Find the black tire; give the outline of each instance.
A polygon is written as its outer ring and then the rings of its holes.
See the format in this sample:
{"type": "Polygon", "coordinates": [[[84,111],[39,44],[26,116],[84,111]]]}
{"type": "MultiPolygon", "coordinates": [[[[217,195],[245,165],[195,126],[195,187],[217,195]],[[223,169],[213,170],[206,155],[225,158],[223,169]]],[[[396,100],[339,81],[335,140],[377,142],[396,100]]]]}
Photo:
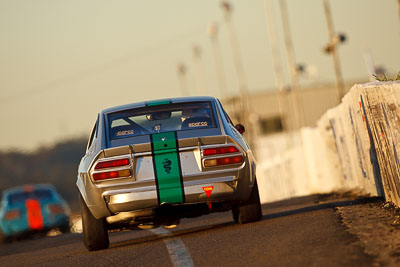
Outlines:
{"type": "Polygon", "coordinates": [[[232,209],[232,213],[234,222],[237,223],[239,222],[239,212],[238,205],[234,205],[232,209]]]}
{"type": "Polygon", "coordinates": [[[109,242],[107,226],[105,218],[100,219],[96,219],[91,213],[81,195],[80,197],[82,218],[83,236],[83,242],[86,248],[90,251],[105,249],[109,247],[109,242]]]}
{"type": "Polygon", "coordinates": [[[71,228],[69,222],[68,224],[61,226],[59,229],[63,234],[68,233],[72,232],[71,231],[71,228]]]}
{"type": "Polygon", "coordinates": [[[0,244],[9,243],[11,243],[13,241],[13,237],[11,236],[7,237],[0,229],[0,244]]]}
{"type": "Polygon", "coordinates": [[[232,212],[234,221],[239,223],[242,224],[254,222],[259,221],[262,219],[262,213],[257,182],[257,180],[256,180],[253,187],[250,195],[248,200],[237,205],[236,205],[232,208],[232,212]]]}
{"type": "Polygon", "coordinates": [[[6,238],[0,229],[0,244],[6,243],[6,238]]]}

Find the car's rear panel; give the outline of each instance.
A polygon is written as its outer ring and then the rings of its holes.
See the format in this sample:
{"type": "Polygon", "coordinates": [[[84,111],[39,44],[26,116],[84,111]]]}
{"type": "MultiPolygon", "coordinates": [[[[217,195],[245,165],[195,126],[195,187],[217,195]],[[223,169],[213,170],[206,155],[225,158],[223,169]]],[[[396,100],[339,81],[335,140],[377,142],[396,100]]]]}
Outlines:
{"type": "MultiPolygon", "coordinates": [[[[113,214],[123,211],[131,211],[152,208],[164,203],[181,204],[221,201],[235,199],[246,199],[248,195],[249,180],[238,181],[239,173],[247,173],[246,177],[251,175],[245,151],[229,136],[212,136],[209,137],[178,139],[176,151],[168,150],[155,152],[151,143],[113,148],[105,150],[93,164],[90,172],[91,182],[86,185],[87,189],[97,192],[91,196],[99,196],[93,205],[98,207],[103,205],[113,214]],[[238,152],[226,155],[228,156],[243,155],[243,162],[220,166],[204,168],[204,160],[224,157],[225,155],[203,156],[202,151],[207,148],[224,147],[233,147],[237,148],[238,152]],[[121,167],[107,168],[106,171],[121,170],[129,169],[130,175],[126,177],[100,181],[94,181],[92,176],[99,172],[93,168],[99,162],[122,159],[129,158],[129,165],[121,167]],[[169,169],[173,176],[162,176],[169,169]],[[240,186],[245,190],[238,191],[238,182],[244,183],[240,186]],[[163,161],[167,162],[163,166],[163,161]]],[[[104,213],[106,209],[95,209],[94,214],[100,210],[101,216],[109,215],[104,213]]]]}
{"type": "MultiPolygon", "coordinates": [[[[136,211],[155,208],[166,203],[175,205],[241,200],[247,200],[254,177],[253,168],[249,162],[253,162],[251,153],[235,135],[223,130],[231,126],[222,126],[223,122],[213,102],[214,119],[203,122],[196,120],[190,121],[188,130],[178,130],[130,136],[134,131],[121,129],[116,138],[110,137],[112,130],[106,129],[108,147],[102,150],[94,157],[86,174],[81,174],[77,183],[89,209],[96,218],[104,217],[127,211],[136,211]],[[200,127],[209,123],[213,123],[214,127],[200,127]],[[205,155],[204,150],[213,152],[205,155]]],[[[111,125],[105,114],[106,125],[111,125]]]]}

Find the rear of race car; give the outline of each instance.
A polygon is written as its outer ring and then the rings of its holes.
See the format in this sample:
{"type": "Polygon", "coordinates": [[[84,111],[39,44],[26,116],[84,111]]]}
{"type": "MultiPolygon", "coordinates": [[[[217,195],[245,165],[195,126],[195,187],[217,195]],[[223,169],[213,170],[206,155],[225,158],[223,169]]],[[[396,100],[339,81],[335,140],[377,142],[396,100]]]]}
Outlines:
{"type": "MultiPolygon", "coordinates": [[[[107,150],[96,161],[90,171],[92,190],[101,192],[99,200],[103,202],[109,211],[114,214],[119,212],[137,210],[156,207],[163,204],[186,204],[220,202],[227,200],[246,199],[246,192],[239,192],[240,188],[248,189],[251,185],[252,180],[243,178],[239,182],[239,177],[246,177],[250,176],[249,163],[243,150],[226,136],[221,137],[201,138],[194,138],[184,141],[181,147],[157,150],[157,136],[153,136],[152,150],[134,153],[127,147],[107,150]],[[209,143],[202,146],[201,143],[209,143]]],[[[158,135],[160,140],[164,138],[171,138],[176,145],[180,144],[171,133],[158,135]]],[[[136,147],[132,145],[134,152],[136,147]]]]}
{"type": "Polygon", "coordinates": [[[255,184],[255,164],[252,154],[244,140],[236,131],[234,136],[228,131],[235,131],[233,126],[225,125],[216,104],[209,100],[185,103],[175,103],[167,102],[147,104],[144,108],[110,113],[105,116],[108,148],[101,150],[96,156],[90,165],[85,186],[83,188],[83,178],[77,182],[88,209],[95,219],[107,218],[108,228],[119,227],[122,222],[135,225],[148,223],[169,225],[177,222],[180,218],[197,216],[216,211],[235,209],[235,204],[248,201],[255,184]]]}

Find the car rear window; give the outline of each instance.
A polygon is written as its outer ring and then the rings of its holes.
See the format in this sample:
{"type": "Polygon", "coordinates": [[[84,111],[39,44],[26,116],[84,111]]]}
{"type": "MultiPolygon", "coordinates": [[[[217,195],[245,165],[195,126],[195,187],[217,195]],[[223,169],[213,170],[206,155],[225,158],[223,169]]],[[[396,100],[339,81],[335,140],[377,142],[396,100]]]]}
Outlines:
{"type": "Polygon", "coordinates": [[[53,195],[51,190],[47,189],[36,189],[32,191],[21,191],[15,192],[9,195],[8,198],[8,202],[11,204],[19,203],[20,202],[24,202],[28,199],[41,199],[43,200],[48,199],[52,199],[53,195]]]}
{"type": "Polygon", "coordinates": [[[210,102],[191,102],[185,103],[167,104],[133,109],[109,114],[108,117],[109,131],[110,139],[115,139],[155,133],[175,131],[182,131],[209,128],[215,128],[216,126],[214,111],[210,102]]]}

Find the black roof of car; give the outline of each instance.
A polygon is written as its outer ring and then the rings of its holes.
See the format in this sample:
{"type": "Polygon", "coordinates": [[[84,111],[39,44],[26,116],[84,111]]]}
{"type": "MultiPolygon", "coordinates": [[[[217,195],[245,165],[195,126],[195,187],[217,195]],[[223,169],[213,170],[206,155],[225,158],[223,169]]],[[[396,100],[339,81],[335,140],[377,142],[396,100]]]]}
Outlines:
{"type": "Polygon", "coordinates": [[[182,97],[170,98],[154,100],[149,101],[145,101],[133,103],[117,106],[104,109],[100,112],[104,114],[111,113],[123,110],[135,108],[144,107],[149,103],[155,103],[160,102],[160,103],[164,102],[169,101],[172,103],[197,102],[195,101],[215,101],[216,99],[215,97],[209,96],[196,96],[192,97],[182,97]]]}

